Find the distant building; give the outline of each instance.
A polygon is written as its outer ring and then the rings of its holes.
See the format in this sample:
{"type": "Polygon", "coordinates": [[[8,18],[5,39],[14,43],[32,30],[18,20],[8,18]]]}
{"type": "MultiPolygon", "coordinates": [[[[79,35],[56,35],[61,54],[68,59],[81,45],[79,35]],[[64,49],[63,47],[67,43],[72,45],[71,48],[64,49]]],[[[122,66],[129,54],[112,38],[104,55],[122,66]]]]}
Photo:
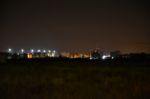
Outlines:
{"type": "Polygon", "coordinates": [[[121,52],[119,51],[112,51],[114,52],[110,52],[110,56],[113,58],[115,58],[119,56],[120,54],[121,56],[121,52]]]}
{"type": "Polygon", "coordinates": [[[51,51],[49,52],[41,52],[31,53],[27,53],[27,57],[28,59],[35,58],[46,58],[59,57],[59,53],[55,51],[51,51]]]}
{"type": "Polygon", "coordinates": [[[101,53],[97,50],[96,50],[92,52],[91,55],[91,59],[101,59],[102,55],[102,53],[101,53]]]}
{"type": "Polygon", "coordinates": [[[84,52],[63,52],[61,53],[61,57],[72,58],[90,58],[91,54],[92,53],[86,51],[84,52]]]}
{"type": "Polygon", "coordinates": [[[33,57],[32,53],[28,53],[27,56],[28,59],[32,59],[33,57]]]}
{"type": "Polygon", "coordinates": [[[60,53],[60,56],[64,58],[69,58],[70,57],[70,53],[68,52],[64,52],[60,53]]]}

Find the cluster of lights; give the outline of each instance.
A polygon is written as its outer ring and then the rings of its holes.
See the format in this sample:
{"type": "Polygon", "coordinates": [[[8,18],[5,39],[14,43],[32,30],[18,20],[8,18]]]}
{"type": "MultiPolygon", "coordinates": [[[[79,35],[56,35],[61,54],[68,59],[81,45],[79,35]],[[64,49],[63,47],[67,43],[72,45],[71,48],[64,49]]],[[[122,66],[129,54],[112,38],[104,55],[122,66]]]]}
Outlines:
{"type": "MultiPolygon", "coordinates": [[[[30,57],[31,59],[32,55],[41,55],[50,57],[54,57],[58,56],[58,53],[54,50],[48,50],[42,49],[44,50],[38,49],[34,50],[36,49],[30,49],[30,51],[25,51],[24,49],[20,49],[19,51],[20,52],[16,54],[18,55],[22,55],[21,54],[27,53],[29,59],[30,57]]],[[[109,59],[114,59],[114,57],[109,54],[105,54],[105,55],[100,56],[102,57],[92,57],[91,55],[90,60],[92,60],[95,59],[93,60],[100,59],[104,60],[109,59]]],[[[13,54],[14,50],[10,48],[6,51],[8,51],[8,53],[13,54]]]]}
{"type": "MultiPolygon", "coordinates": [[[[38,49],[37,50],[31,49],[29,53],[42,53],[40,52],[45,53],[56,53],[56,51],[54,49],[53,51],[49,50],[45,50],[44,48],[44,50],[38,49]]],[[[12,49],[10,47],[8,50],[8,53],[12,53],[12,49]]],[[[23,49],[20,50],[21,53],[25,53],[25,50],[23,49]]]]}
{"type": "Polygon", "coordinates": [[[36,49],[31,49],[28,51],[23,50],[25,49],[21,49],[16,52],[10,48],[6,51],[11,54],[15,53],[19,56],[17,57],[21,57],[23,54],[27,54],[27,58],[40,58],[41,56],[41,58],[49,56],[47,57],[57,57],[58,55],[56,51],[54,50],[48,50],[42,49],[44,50],[38,49],[34,50],[36,49]]]}
{"type": "MultiPolygon", "coordinates": [[[[9,53],[12,53],[12,49],[10,47],[8,50],[9,53]]],[[[23,53],[26,51],[23,49],[21,49],[20,52],[23,53]]]]}
{"type": "MultiPolygon", "coordinates": [[[[109,58],[114,59],[114,57],[110,55],[102,55],[101,59],[104,60],[109,59],[111,59],[109,58]]],[[[99,59],[101,58],[96,57],[92,58],[94,57],[90,57],[90,61],[91,60],[95,59],[93,60],[99,59]]]]}
{"type": "Polygon", "coordinates": [[[56,53],[55,49],[54,51],[48,50],[48,56],[51,57],[55,57],[56,53]]]}

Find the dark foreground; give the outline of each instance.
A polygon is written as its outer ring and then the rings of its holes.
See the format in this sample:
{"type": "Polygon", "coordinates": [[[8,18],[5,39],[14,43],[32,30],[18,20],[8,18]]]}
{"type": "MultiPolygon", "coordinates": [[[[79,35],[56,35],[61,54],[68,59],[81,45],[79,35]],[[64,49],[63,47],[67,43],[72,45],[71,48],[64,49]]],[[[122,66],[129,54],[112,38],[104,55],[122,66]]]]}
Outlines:
{"type": "Polygon", "coordinates": [[[137,62],[131,63],[99,63],[101,64],[93,63],[68,63],[64,63],[60,62],[60,63],[18,63],[1,64],[0,69],[0,99],[150,99],[150,63],[135,63],[137,62]]]}

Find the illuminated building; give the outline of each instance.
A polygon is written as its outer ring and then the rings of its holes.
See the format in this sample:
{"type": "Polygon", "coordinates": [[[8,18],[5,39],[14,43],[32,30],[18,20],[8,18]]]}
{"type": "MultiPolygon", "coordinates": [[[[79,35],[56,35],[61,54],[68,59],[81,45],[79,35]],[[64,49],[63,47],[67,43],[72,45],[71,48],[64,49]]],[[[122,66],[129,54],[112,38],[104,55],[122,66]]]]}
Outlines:
{"type": "Polygon", "coordinates": [[[27,56],[28,59],[34,58],[32,56],[32,53],[28,53],[27,56]]]}
{"type": "Polygon", "coordinates": [[[62,58],[63,57],[70,58],[90,58],[91,54],[90,52],[70,52],[72,53],[66,52],[65,52],[61,53],[62,58]]]}
{"type": "Polygon", "coordinates": [[[101,59],[102,55],[101,53],[96,50],[92,52],[91,55],[90,59],[101,59]]]}

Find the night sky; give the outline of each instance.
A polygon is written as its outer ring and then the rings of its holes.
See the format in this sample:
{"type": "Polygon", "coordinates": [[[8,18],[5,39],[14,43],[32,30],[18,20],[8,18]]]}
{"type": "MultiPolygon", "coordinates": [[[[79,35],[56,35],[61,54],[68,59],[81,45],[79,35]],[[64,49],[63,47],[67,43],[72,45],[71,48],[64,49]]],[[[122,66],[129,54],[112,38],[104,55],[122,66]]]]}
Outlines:
{"type": "Polygon", "coordinates": [[[71,51],[90,50],[99,47],[103,51],[108,51],[119,50],[123,52],[150,52],[150,16],[149,3],[145,0],[96,0],[98,1],[90,0],[52,0],[46,0],[48,1],[42,0],[6,0],[2,2],[1,10],[2,9],[1,13],[0,34],[0,50],[4,50],[8,48],[20,49],[21,48],[28,49],[32,48],[37,49],[43,49],[41,48],[50,49],[55,49],[59,51],[71,51]]]}

